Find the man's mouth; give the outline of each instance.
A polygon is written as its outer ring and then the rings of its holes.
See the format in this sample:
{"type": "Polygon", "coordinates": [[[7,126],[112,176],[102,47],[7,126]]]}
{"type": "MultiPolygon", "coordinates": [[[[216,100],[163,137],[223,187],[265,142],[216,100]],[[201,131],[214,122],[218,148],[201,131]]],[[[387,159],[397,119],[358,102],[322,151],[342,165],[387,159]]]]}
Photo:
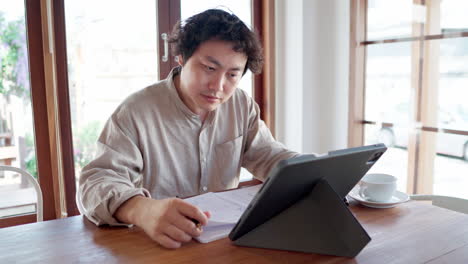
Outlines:
{"type": "Polygon", "coordinates": [[[213,103],[221,100],[221,98],[214,96],[203,94],[201,94],[203,98],[209,102],[213,103]]]}

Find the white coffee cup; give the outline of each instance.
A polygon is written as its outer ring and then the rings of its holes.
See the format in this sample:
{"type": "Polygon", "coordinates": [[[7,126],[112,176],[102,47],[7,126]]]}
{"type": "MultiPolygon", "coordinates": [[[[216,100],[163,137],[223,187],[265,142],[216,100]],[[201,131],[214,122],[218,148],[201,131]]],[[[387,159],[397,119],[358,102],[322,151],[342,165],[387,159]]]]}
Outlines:
{"type": "Polygon", "coordinates": [[[397,178],[394,176],[388,174],[378,173],[371,174],[367,174],[361,179],[360,184],[359,195],[367,200],[377,202],[386,202],[390,201],[392,197],[396,190],[396,186],[397,178]]]}

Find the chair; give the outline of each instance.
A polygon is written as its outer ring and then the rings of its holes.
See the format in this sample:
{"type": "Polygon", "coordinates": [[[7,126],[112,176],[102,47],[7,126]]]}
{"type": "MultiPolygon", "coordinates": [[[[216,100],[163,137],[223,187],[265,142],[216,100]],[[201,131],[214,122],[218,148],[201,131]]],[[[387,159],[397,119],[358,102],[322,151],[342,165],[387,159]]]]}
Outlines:
{"type": "Polygon", "coordinates": [[[419,200],[432,201],[433,206],[436,206],[459,212],[466,214],[468,214],[468,200],[466,199],[459,198],[447,196],[435,195],[412,195],[409,197],[413,200],[419,200]]]}
{"type": "Polygon", "coordinates": [[[12,171],[18,173],[28,180],[30,182],[31,182],[34,187],[36,191],[37,199],[37,222],[39,222],[43,221],[43,197],[41,189],[38,183],[34,177],[32,175],[25,171],[19,168],[8,166],[0,165],[0,171],[12,171]]]}

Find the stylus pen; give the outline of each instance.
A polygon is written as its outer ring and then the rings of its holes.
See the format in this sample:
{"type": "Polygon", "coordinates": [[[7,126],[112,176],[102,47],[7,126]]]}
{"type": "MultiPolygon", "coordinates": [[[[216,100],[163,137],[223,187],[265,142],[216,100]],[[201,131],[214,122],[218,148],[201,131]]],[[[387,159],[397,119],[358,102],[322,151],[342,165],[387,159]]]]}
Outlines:
{"type": "Polygon", "coordinates": [[[198,220],[192,218],[188,218],[196,225],[196,228],[201,230],[202,225],[201,224],[198,220]]]}
{"type": "Polygon", "coordinates": [[[347,197],[343,197],[345,198],[343,200],[346,205],[349,206],[349,201],[347,197]]]}

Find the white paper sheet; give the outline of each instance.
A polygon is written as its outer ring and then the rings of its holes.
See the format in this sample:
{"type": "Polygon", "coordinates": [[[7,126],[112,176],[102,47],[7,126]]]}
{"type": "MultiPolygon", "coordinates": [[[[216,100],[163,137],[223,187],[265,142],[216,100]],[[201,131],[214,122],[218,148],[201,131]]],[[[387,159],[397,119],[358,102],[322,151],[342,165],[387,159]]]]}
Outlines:
{"type": "Polygon", "coordinates": [[[198,207],[203,211],[208,211],[212,214],[207,225],[203,229],[202,235],[196,239],[202,243],[206,243],[226,237],[237,222],[246,208],[257,192],[258,192],[262,185],[257,185],[230,191],[215,193],[209,193],[185,199],[188,202],[198,207]]]}

